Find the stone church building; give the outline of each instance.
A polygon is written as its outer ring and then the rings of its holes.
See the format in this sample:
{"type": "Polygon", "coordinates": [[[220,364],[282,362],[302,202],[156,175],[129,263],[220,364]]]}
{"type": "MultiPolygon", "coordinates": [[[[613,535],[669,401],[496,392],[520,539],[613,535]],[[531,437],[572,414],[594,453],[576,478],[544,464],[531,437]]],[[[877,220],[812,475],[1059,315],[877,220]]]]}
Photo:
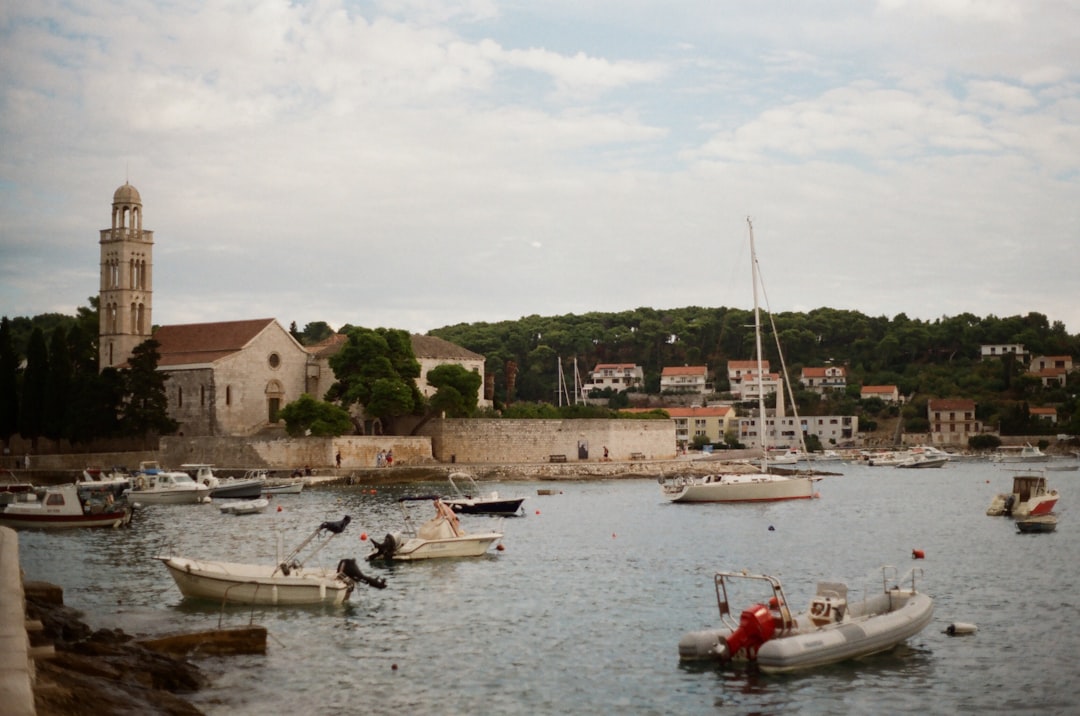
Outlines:
{"type": "MultiPolygon", "coordinates": [[[[159,369],[170,374],[166,386],[170,416],[180,424],[179,431],[186,436],[249,436],[280,429],[279,410],[305,393],[321,400],[335,379],[329,360],[347,340],[340,333],[315,346],[303,346],[273,318],[165,326],[152,330],[153,233],[142,228],[143,209],[139,192],[127,182],[114,193],[111,228],[100,231],[101,261],[99,345],[99,369],[124,366],[135,347],[152,337],[160,343],[159,369]]],[[[426,381],[427,372],[440,364],[459,364],[481,376],[480,405],[491,405],[484,397],[484,357],[436,337],[412,335],[412,348],[421,365],[420,390],[429,398],[435,391],[426,381]]]]}

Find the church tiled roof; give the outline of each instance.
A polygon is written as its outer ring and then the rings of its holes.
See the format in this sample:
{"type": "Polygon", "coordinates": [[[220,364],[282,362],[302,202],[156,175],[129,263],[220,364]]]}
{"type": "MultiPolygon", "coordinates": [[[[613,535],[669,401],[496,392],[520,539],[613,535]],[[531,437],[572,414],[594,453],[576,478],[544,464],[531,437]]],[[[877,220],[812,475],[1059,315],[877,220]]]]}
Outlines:
{"type": "Polygon", "coordinates": [[[241,350],[272,323],[275,319],[253,319],[239,321],[161,326],[152,336],[159,344],[159,367],[165,367],[195,364],[208,364],[241,350]]]}

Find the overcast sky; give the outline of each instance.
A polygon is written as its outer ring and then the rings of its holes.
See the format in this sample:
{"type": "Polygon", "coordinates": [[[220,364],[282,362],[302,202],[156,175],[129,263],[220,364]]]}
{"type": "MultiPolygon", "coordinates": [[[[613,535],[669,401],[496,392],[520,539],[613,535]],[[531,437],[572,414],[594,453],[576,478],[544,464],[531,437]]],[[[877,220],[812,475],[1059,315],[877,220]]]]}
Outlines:
{"type": "Polygon", "coordinates": [[[145,2],[141,0],[39,0],[0,3],[0,315],[72,314],[99,290],[99,230],[110,227],[113,191],[127,180],[142,194],[145,228],[155,231],[153,323],[169,324],[269,317],[291,321],[427,330],[454,323],[653,307],[752,306],[746,220],[751,215],[770,307],[776,312],[826,307],[931,320],[961,313],[1006,316],[1038,311],[1080,333],[1080,4],[1066,0],[819,0],[812,2],[580,0],[145,2]]]}

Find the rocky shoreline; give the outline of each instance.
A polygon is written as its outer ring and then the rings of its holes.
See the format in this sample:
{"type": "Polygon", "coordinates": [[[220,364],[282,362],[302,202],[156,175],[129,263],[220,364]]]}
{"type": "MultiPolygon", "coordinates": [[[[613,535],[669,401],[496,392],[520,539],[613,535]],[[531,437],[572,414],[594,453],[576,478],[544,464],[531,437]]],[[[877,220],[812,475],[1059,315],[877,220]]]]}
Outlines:
{"type": "Polygon", "coordinates": [[[157,716],[196,716],[203,713],[183,697],[208,685],[208,679],[196,666],[185,660],[147,648],[119,629],[93,629],[83,622],[79,612],[64,605],[61,588],[47,583],[28,582],[24,585],[27,619],[39,621],[44,628],[31,632],[32,646],[54,649],[53,655],[35,660],[34,702],[38,716],[103,716],[111,714],[147,714],[157,716]]]}

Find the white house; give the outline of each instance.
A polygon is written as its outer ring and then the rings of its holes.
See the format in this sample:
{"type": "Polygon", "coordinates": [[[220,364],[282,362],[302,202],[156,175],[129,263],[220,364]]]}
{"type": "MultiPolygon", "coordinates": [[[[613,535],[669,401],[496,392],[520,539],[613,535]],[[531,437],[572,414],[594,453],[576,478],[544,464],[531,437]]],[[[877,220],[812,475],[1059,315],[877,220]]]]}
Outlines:
{"type": "Polygon", "coordinates": [[[860,399],[864,400],[872,398],[878,398],[887,403],[896,403],[900,401],[900,397],[898,387],[894,385],[866,385],[861,387],[860,392],[860,399]]]}
{"type": "Polygon", "coordinates": [[[595,368],[589,375],[589,380],[584,384],[583,389],[587,395],[589,391],[610,388],[617,392],[622,392],[632,387],[641,387],[644,383],[644,375],[642,367],[634,364],[597,364],[595,368]]]}
{"type": "Polygon", "coordinates": [[[1028,372],[1040,378],[1043,386],[1047,387],[1053,385],[1066,386],[1067,374],[1075,368],[1071,356],[1035,356],[1030,362],[1028,372]]]}
{"type": "Polygon", "coordinates": [[[707,379],[707,366],[670,366],[663,368],[660,380],[661,392],[680,393],[692,393],[705,394],[712,391],[707,379]]]}
{"type": "Polygon", "coordinates": [[[846,389],[846,368],[842,366],[823,366],[819,367],[803,367],[799,382],[808,390],[821,394],[832,391],[842,391],[846,389]]]}
{"type": "Polygon", "coordinates": [[[984,360],[994,358],[1000,358],[1005,355],[1013,355],[1021,360],[1027,357],[1027,353],[1023,344],[984,344],[980,346],[980,359],[984,360]]]}

